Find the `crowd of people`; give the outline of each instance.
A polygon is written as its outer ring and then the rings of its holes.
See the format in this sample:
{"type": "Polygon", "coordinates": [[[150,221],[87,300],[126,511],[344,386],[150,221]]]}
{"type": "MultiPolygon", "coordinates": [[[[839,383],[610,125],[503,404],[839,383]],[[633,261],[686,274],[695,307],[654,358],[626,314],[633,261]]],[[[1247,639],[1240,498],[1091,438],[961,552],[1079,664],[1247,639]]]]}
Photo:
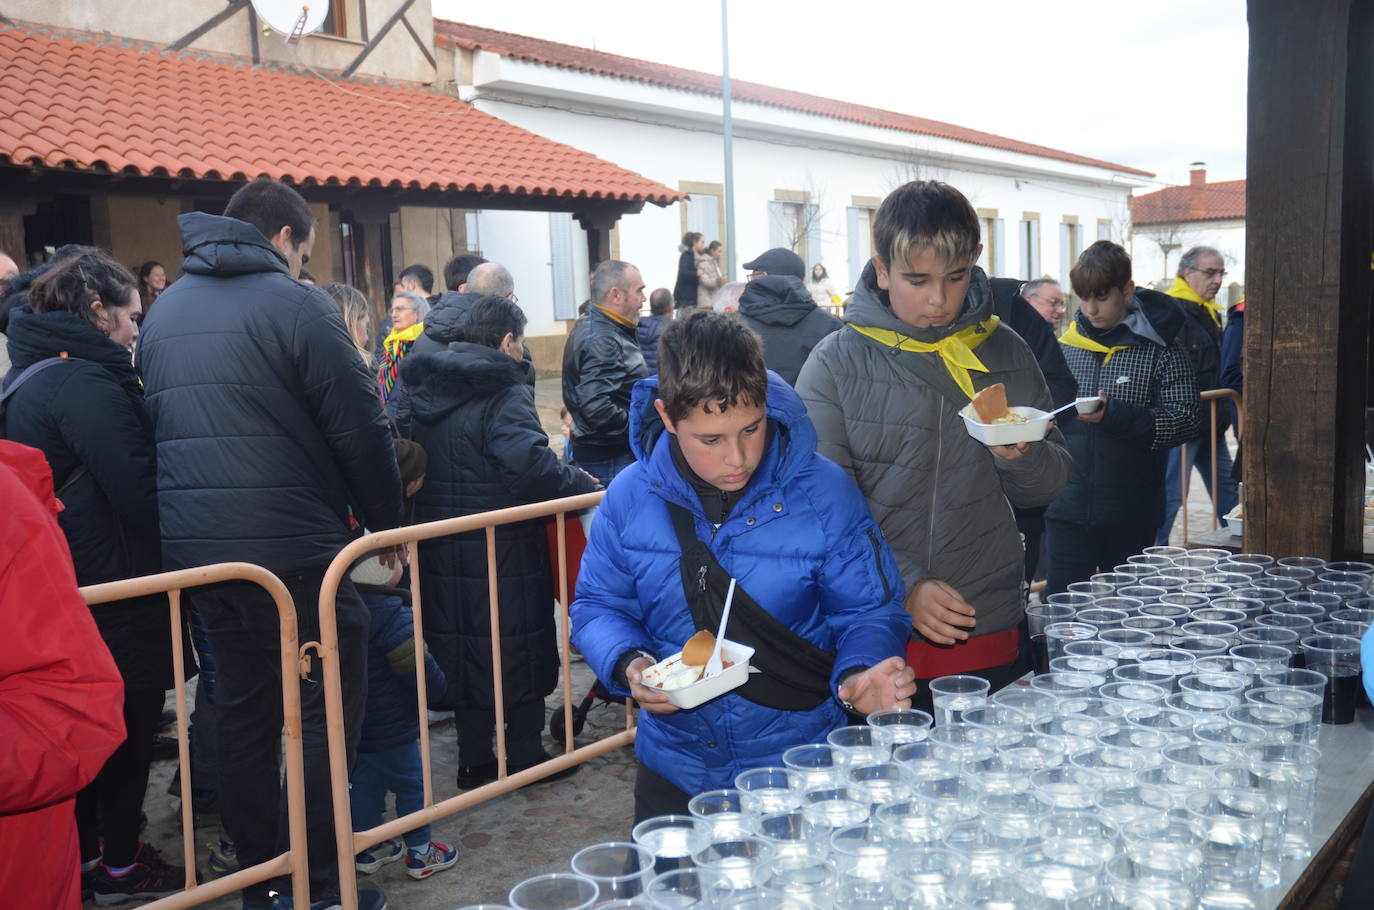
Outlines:
{"type": "MultiPolygon", "coordinates": [[[[317,236],[309,206],[291,187],[261,178],[236,191],[221,215],[182,214],[184,260],[175,283],[156,262],[131,272],[98,248],[66,247],[41,267],[9,277],[0,322],[12,364],[3,383],[0,481],[35,530],[2,536],[13,573],[31,573],[40,559],[54,609],[73,614],[70,652],[37,668],[25,658],[64,646],[23,617],[8,576],[0,603],[19,634],[0,648],[0,685],[59,686],[65,705],[19,717],[26,735],[13,759],[44,786],[1,797],[0,844],[29,829],[62,846],[70,863],[47,883],[52,906],[71,906],[83,891],[104,905],[179,891],[184,871],[138,839],[153,742],[172,680],[170,636],[183,635],[202,672],[192,725],[192,794],[213,794],[238,863],[253,866],[288,847],[279,759],[282,712],[277,610],[266,591],[243,582],[189,589],[185,629],[173,630],[161,596],[81,608],[74,587],[219,562],[251,562],[275,572],[295,600],[299,640],[319,638],[318,597],[326,566],[358,534],[603,490],[571,606],[573,640],[605,687],[640,704],[635,818],[685,810],[687,800],[875,708],[930,704],[929,679],[967,672],[1001,687],[1031,669],[1023,608],[1043,547],[1050,592],[1114,567],[1170,528],[1168,473],[1226,446],[1201,428],[1199,391],[1240,376],[1239,345],[1212,302],[1224,271],[1216,250],[1188,250],[1168,294],[1135,287],[1126,250],[1106,240],[1086,249],[1069,275],[1080,306],[1061,335],[1066,293],[1056,281],[996,279],[980,270],[980,221],[966,197],[943,182],[913,181],[890,193],[874,216],[873,257],[847,295],[790,249],[770,249],[744,264],[747,281],[730,282],[719,243],[687,233],[673,287],[651,290],[635,264],[609,259],[594,267],[587,306],[569,331],[560,363],[566,450],[554,453],[534,403],[535,368],[511,271],[472,254],[456,255],[437,278],[422,264],[403,269],[385,312],[352,286],[300,281],[317,236]],[[734,605],[728,637],[756,648],[755,675],[742,689],[685,712],[643,683],[643,671],[719,621],[727,589],[734,605]],[[999,382],[1010,403],[1046,410],[1088,396],[1101,402],[1032,443],[988,447],[967,434],[960,413],[979,391],[999,382]],[[67,766],[38,769],[42,725],[64,732],[67,766]]],[[[491,648],[502,650],[507,771],[546,762],[544,700],[558,685],[553,574],[542,522],[498,527],[499,642],[489,624],[486,538],[476,531],[420,544],[425,650],[415,648],[402,548],[372,554],[340,584],[335,605],[354,829],[376,827],[390,792],[401,815],[421,806],[419,709],[454,711],[462,790],[497,778],[491,648]]],[[[318,662],[301,694],[312,898],[338,894],[323,690],[318,662]]],[[[455,865],[459,852],[423,827],[358,855],[360,873],[400,861],[418,879],[455,865]]],[[[245,908],[291,906],[285,878],[244,889],[245,908]]],[[[362,907],[386,907],[382,891],[363,889],[362,907]]],[[[25,709],[0,707],[0,731],[25,709]]]]}

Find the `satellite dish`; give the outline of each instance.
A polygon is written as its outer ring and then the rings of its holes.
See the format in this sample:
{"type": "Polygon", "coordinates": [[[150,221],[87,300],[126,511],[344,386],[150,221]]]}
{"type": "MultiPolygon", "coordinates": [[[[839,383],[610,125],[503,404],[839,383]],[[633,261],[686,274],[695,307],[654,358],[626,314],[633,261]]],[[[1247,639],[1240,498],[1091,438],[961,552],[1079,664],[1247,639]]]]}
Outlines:
{"type": "Polygon", "coordinates": [[[298,0],[252,0],[252,6],[262,21],[273,30],[286,37],[289,42],[294,42],[304,35],[317,31],[323,23],[328,12],[330,0],[309,0],[305,2],[298,0]]]}

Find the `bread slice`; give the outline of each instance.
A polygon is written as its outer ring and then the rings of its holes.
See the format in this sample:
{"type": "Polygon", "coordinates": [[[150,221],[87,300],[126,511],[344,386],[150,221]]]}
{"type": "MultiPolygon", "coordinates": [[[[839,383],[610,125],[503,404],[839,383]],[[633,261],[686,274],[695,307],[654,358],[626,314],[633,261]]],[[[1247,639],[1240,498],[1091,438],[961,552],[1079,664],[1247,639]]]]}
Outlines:
{"type": "Polygon", "coordinates": [[[1009,409],[1004,384],[996,383],[980,391],[972,400],[972,404],[979,421],[984,424],[991,424],[1004,417],[1009,413],[1009,409]]]}

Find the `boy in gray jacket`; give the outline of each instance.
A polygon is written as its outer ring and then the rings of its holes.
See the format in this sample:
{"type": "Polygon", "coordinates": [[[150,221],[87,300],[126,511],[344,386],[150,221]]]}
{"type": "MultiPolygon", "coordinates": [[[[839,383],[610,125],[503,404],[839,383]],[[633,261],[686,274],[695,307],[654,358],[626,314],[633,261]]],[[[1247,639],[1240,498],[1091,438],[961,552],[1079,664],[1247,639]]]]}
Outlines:
{"type": "MultiPolygon", "coordinates": [[[[1053,409],[1051,398],[1033,353],[1014,331],[997,325],[988,278],[975,264],[980,253],[978,217],[959,190],[936,181],[913,181],[886,197],[874,219],[874,253],[848,305],[846,328],[820,341],[803,368],[797,386],[820,437],[819,451],[839,463],[856,479],[896,557],[909,593],[905,602],[915,633],[907,655],[918,681],[959,672],[986,676],[996,690],[1031,668],[1022,640],[1024,551],[1010,506],[1035,507],[1054,501],[1067,482],[1072,461],[1056,428],[1041,442],[989,448],[969,436],[958,413],[981,388],[1003,382],[1009,405],[1053,409]]],[[[917,699],[930,702],[927,689],[917,699]]]]}

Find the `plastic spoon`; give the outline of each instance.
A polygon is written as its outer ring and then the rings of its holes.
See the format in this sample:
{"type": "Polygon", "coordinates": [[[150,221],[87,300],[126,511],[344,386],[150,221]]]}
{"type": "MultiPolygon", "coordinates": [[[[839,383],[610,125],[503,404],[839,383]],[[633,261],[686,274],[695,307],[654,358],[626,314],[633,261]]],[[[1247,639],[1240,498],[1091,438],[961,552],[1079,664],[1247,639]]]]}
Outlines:
{"type": "Polygon", "coordinates": [[[1061,412],[1068,410],[1069,408],[1076,407],[1078,402],[1077,400],[1072,401],[1053,410],[1045,415],[1046,418],[1051,417],[1061,412]]]}
{"type": "Polygon", "coordinates": [[[703,672],[702,679],[711,678],[722,672],[723,664],[721,657],[721,650],[728,621],[737,581],[732,577],[730,582],[725,600],[722,617],[716,636],[715,646],[703,672]]]}

